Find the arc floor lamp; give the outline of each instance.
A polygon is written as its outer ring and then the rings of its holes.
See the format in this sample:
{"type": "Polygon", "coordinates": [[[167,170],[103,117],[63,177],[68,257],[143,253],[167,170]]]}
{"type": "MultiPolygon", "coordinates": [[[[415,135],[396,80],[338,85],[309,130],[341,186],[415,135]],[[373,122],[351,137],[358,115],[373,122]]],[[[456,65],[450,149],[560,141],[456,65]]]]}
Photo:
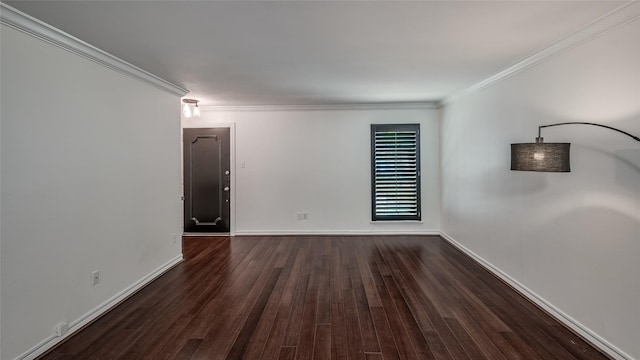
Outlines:
{"type": "Polygon", "coordinates": [[[626,135],[640,142],[640,137],[633,135],[621,130],[605,125],[586,122],[566,122],[560,123],[538,126],[538,136],[535,143],[519,143],[511,144],[511,170],[520,171],[561,172],[570,172],[570,143],[544,143],[541,134],[541,129],[543,128],[564,125],[591,125],[606,128],[626,135]]]}

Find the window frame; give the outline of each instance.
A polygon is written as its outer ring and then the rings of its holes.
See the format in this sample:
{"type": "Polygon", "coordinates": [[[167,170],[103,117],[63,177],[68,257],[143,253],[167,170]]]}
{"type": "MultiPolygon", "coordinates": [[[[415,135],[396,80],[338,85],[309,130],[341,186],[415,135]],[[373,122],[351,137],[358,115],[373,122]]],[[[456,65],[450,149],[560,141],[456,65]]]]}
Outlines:
{"type": "Polygon", "coordinates": [[[411,124],[371,124],[371,221],[375,222],[382,221],[421,221],[421,171],[420,132],[420,123],[413,123],[411,124]],[[388,215],[381,215],[377,213],[376,168],[376,133],[382,131],[398,132],[407,131],[415,131],[415,170],[416,178],[415,183],[416,195],[416,214],[388,215]]]}

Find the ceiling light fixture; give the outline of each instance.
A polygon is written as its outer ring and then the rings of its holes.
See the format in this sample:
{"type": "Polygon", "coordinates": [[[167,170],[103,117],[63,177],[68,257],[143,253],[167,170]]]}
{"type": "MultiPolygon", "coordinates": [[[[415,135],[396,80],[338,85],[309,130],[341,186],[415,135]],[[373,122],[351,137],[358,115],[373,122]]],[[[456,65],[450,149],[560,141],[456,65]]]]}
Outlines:
{"type": "Polygon", "coordinates": [[[192,116],[196,117],[200,117],[200,110],[198,106],[198,100],[192,99],[182,99],[183,104],[184,102],[183,109],[183,114],[185,118],[191,118],[192,116]]]}
{"type": "Polygon", "coordinates": [[[576,124],[598,126],[619,132],[640,142],[640,137],[635,136],[621,130],[608,126],[600,124],[584,122],[566,122],[557,124],[543,125],[538,127],[538,136],[535,143],[521,143],[511,144],[511,170],[520,171],[561,172],[570,172],[570,143],[544,143],[541,134],[541,128],[563,125],[572,125],[576,124]]]}

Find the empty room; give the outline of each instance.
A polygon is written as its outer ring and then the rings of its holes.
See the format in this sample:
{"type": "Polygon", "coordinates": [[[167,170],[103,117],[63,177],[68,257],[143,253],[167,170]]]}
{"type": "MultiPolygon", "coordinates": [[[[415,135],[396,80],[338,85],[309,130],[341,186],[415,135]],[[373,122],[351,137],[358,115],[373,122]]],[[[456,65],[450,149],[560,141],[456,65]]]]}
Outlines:
{"type": "Polygon", "coordinates": [[[640,360],[640,4],[637,0],[467,1],[206,1],[17,0],[0,2],[0,360],[144,359],[450,359],[591,359],[640,360]]]}

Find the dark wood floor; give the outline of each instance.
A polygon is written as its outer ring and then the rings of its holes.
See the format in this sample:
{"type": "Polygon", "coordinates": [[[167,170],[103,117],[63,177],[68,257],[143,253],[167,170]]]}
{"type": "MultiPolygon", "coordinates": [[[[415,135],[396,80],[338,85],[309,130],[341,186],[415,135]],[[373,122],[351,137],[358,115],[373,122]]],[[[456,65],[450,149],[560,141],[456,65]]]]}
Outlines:
{"type": "Polygon", "coordinates": [[[230,239],[189,237],[184,240],[185,261],[48,354],[44,359],[353,359],[370,360],[393,359],[608,359],[437,236],[319,237],[292,237],[237,237],[230,239]]]}

